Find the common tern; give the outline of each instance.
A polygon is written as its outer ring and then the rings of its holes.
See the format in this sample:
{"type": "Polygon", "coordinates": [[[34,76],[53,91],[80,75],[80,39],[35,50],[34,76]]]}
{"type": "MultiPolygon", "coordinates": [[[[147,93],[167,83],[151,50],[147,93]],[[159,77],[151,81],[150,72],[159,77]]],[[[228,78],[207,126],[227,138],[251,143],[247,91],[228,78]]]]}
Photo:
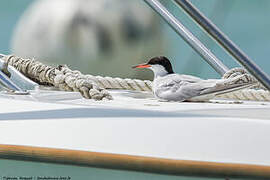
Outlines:
{"type": "Polygon", "coordinates": [[[249,74],[245,74],[239,75],[235,77],[227,79],[211,79],[205,80],[194,76],[174,73],[172,66],[169,60],[163,56],[155,57],[149,60],[147,63],[134,66],[133,68],[146,68],[151,69],[154,73],[154,77],[152,89],[155,97],[161,100],[172,101],[207,101],[213,98],[218,95],[242,89],[250,87],[255,84],[254,82],[249,74]]]}

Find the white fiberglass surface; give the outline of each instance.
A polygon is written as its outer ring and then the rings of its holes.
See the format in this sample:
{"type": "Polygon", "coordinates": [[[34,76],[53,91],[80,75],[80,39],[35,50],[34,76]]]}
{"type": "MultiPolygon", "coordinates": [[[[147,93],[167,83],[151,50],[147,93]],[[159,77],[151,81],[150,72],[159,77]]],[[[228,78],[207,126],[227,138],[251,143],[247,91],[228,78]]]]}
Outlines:
{"type": "Polygon", "coordinates": [[[212,118],[194,118],[189,117],[181,118],[95,118],[73,119],[60,119],[52,120],[48,119],[38,120],[28,120],[0,121],[0,144],[28,145],[33,146],[59,148],[113,153],[138,155],[177,159],[198,160],[225,162],[244,163],[263,164],[270,165],[270,159],[268,155],[270,150],[269,142],[270,130],[270,122],[266,121],[256,121],[244,119],[212,118]]]}
{"type": "Polygon", "coordinates": [[[28,145],[33,146],[58,148],[104,152],[179,159],[212,161],[227,162],[261,164],[270,165],[270,159],[268,155],[270,149],[268,136],[270,137],[269,104],[258,102],[231,103],[221,101],[217,103],[182,103],[160,102],[151,97],[151,95],[126,93],[119,94],[117,91],[113,93],[114,101],[98,101],[76,98],[52,100],[45,102],[38,100],[16,100],[8,98],[1,98],[0,109],[0,144],[28,145]]]}

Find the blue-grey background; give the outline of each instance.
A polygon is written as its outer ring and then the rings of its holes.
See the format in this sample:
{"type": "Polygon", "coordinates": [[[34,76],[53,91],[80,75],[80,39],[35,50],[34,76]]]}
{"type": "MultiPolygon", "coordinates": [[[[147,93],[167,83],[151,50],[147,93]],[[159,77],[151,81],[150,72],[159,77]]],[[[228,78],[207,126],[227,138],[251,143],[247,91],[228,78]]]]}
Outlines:
{"type": "MultiPolygon", "coordinates": [[[[193,3],[207,16],[245,52],[265,71],[270,74],[269,62],[268,57],[270,53],[269,49],[270,45],[270,39],[269,35],[270,27],[270,23],[269,19],[270,15],[270,0],[264,0],[257,1],[251,0],[203,0],[192,0],[193,3]]],[[[166,33],[166,37],[170,42],[168,47],[169,51],[169,56],[173,61],[176,71],[180,73],[186,73],[196,75],[205,78],[211,78],[218,77],[218,74],[213,70],[179,37],[169,27],[164,24],[164,32],[166,33]]],[[[0,52],[6,54],[10,53],[10,41],[16,23],[23,12],[33,0],[14,0],[8,1],[6,0],[1,2],[0,11],[0,20],[1,24],[0,39],[0,52]]],[[[239,66],[233,62],[232,58],[228,55],[209,38],[178,8],[171,1],[163,0],[167,2],[166,6],[181,20],[183,24],[190,28],[194,34],[202,40],[224,63],[230,67],[239,66]]]]}

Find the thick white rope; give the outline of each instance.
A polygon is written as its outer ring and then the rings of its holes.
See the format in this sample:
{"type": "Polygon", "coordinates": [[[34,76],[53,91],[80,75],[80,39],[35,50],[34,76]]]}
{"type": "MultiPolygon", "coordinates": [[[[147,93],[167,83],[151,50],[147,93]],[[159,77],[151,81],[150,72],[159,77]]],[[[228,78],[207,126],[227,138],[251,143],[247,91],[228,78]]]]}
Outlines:
{"type": "Polygon", "coordinates": [[[219,96],[218,97],[226,99],[246,100],[259,101],[270,101],[270,95],[269,91],[268,91],[261,89],[246,89],[238,91],[237,91],[225,94],[223,94],[219,96]]]}
{"type": "MultiPolygon", "coordinates": [[[[98,100],[105,99],[112,99],[111,95],[104,89],[122,89],[129,90],[148,91],[152,91],[152,82],[148,80],[128,79],[117,78],[107,77],[89,75],[84,75],[78,71],[72,71],[66,66],[61,65],[55,68],[56,67],[47,66],[35,60],[28,59],[24,59],[11,55],[7,56],[2,57],[8,64],[13,66],[22,73],[29,78],[35,81],[40,84],[52,85],[57,87],[62,90],[71,91],[79,91],[85,98],[98,100]]],[[[237,91],[230,93],[224,94],[217,97],[228,99],[246,100],[265,101],[270,101],[270,92],[264,89],[247,89],[243,90],[237,91]]],[[[240,68],[234,68],[228,72],[222,77],[226,79],[231,78],[248,72],[240,68]]],[[[256,88],[261,88],[264,86],[260,86],[256,88]]],[[[255,81],[255,78],[251,80],[255,81]]]]}
{"type": "Polygon", "coordinates": [[[106,99],[110,100],[112,97],[105,89],[100,87],[93,81],[85,79],[85,76],[78,71],[73,71],[68,68],[64,66],[53,67],[45,65],[37,61],[30,59],[24,59],[11,55],[2,57],[2,59],[15,68],[27,77],[40,84],[58,87],[59,89],[67,91],[76,91],[80,92],[82,96],[86,98],[91,99],[99,100],[106,99]]]}

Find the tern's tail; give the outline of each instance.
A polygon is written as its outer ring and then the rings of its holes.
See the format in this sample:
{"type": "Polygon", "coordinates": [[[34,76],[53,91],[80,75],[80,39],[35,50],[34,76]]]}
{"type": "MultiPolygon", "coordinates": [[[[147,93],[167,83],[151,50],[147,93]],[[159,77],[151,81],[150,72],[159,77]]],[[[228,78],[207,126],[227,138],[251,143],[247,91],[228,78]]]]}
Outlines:
{"type": "Polygon", "coordinates": [[[216,82],[215,86],[206,89],[201,92],[200,95],[193,98],[190,100],[201,101],[208,100],[213,98],[218,95],[224,94],[240,90],[253,87],[257,85],[258,83],[251,75],[247,74],[243,74],[232,78],[226,79],[222,79],[216,82]]]}

